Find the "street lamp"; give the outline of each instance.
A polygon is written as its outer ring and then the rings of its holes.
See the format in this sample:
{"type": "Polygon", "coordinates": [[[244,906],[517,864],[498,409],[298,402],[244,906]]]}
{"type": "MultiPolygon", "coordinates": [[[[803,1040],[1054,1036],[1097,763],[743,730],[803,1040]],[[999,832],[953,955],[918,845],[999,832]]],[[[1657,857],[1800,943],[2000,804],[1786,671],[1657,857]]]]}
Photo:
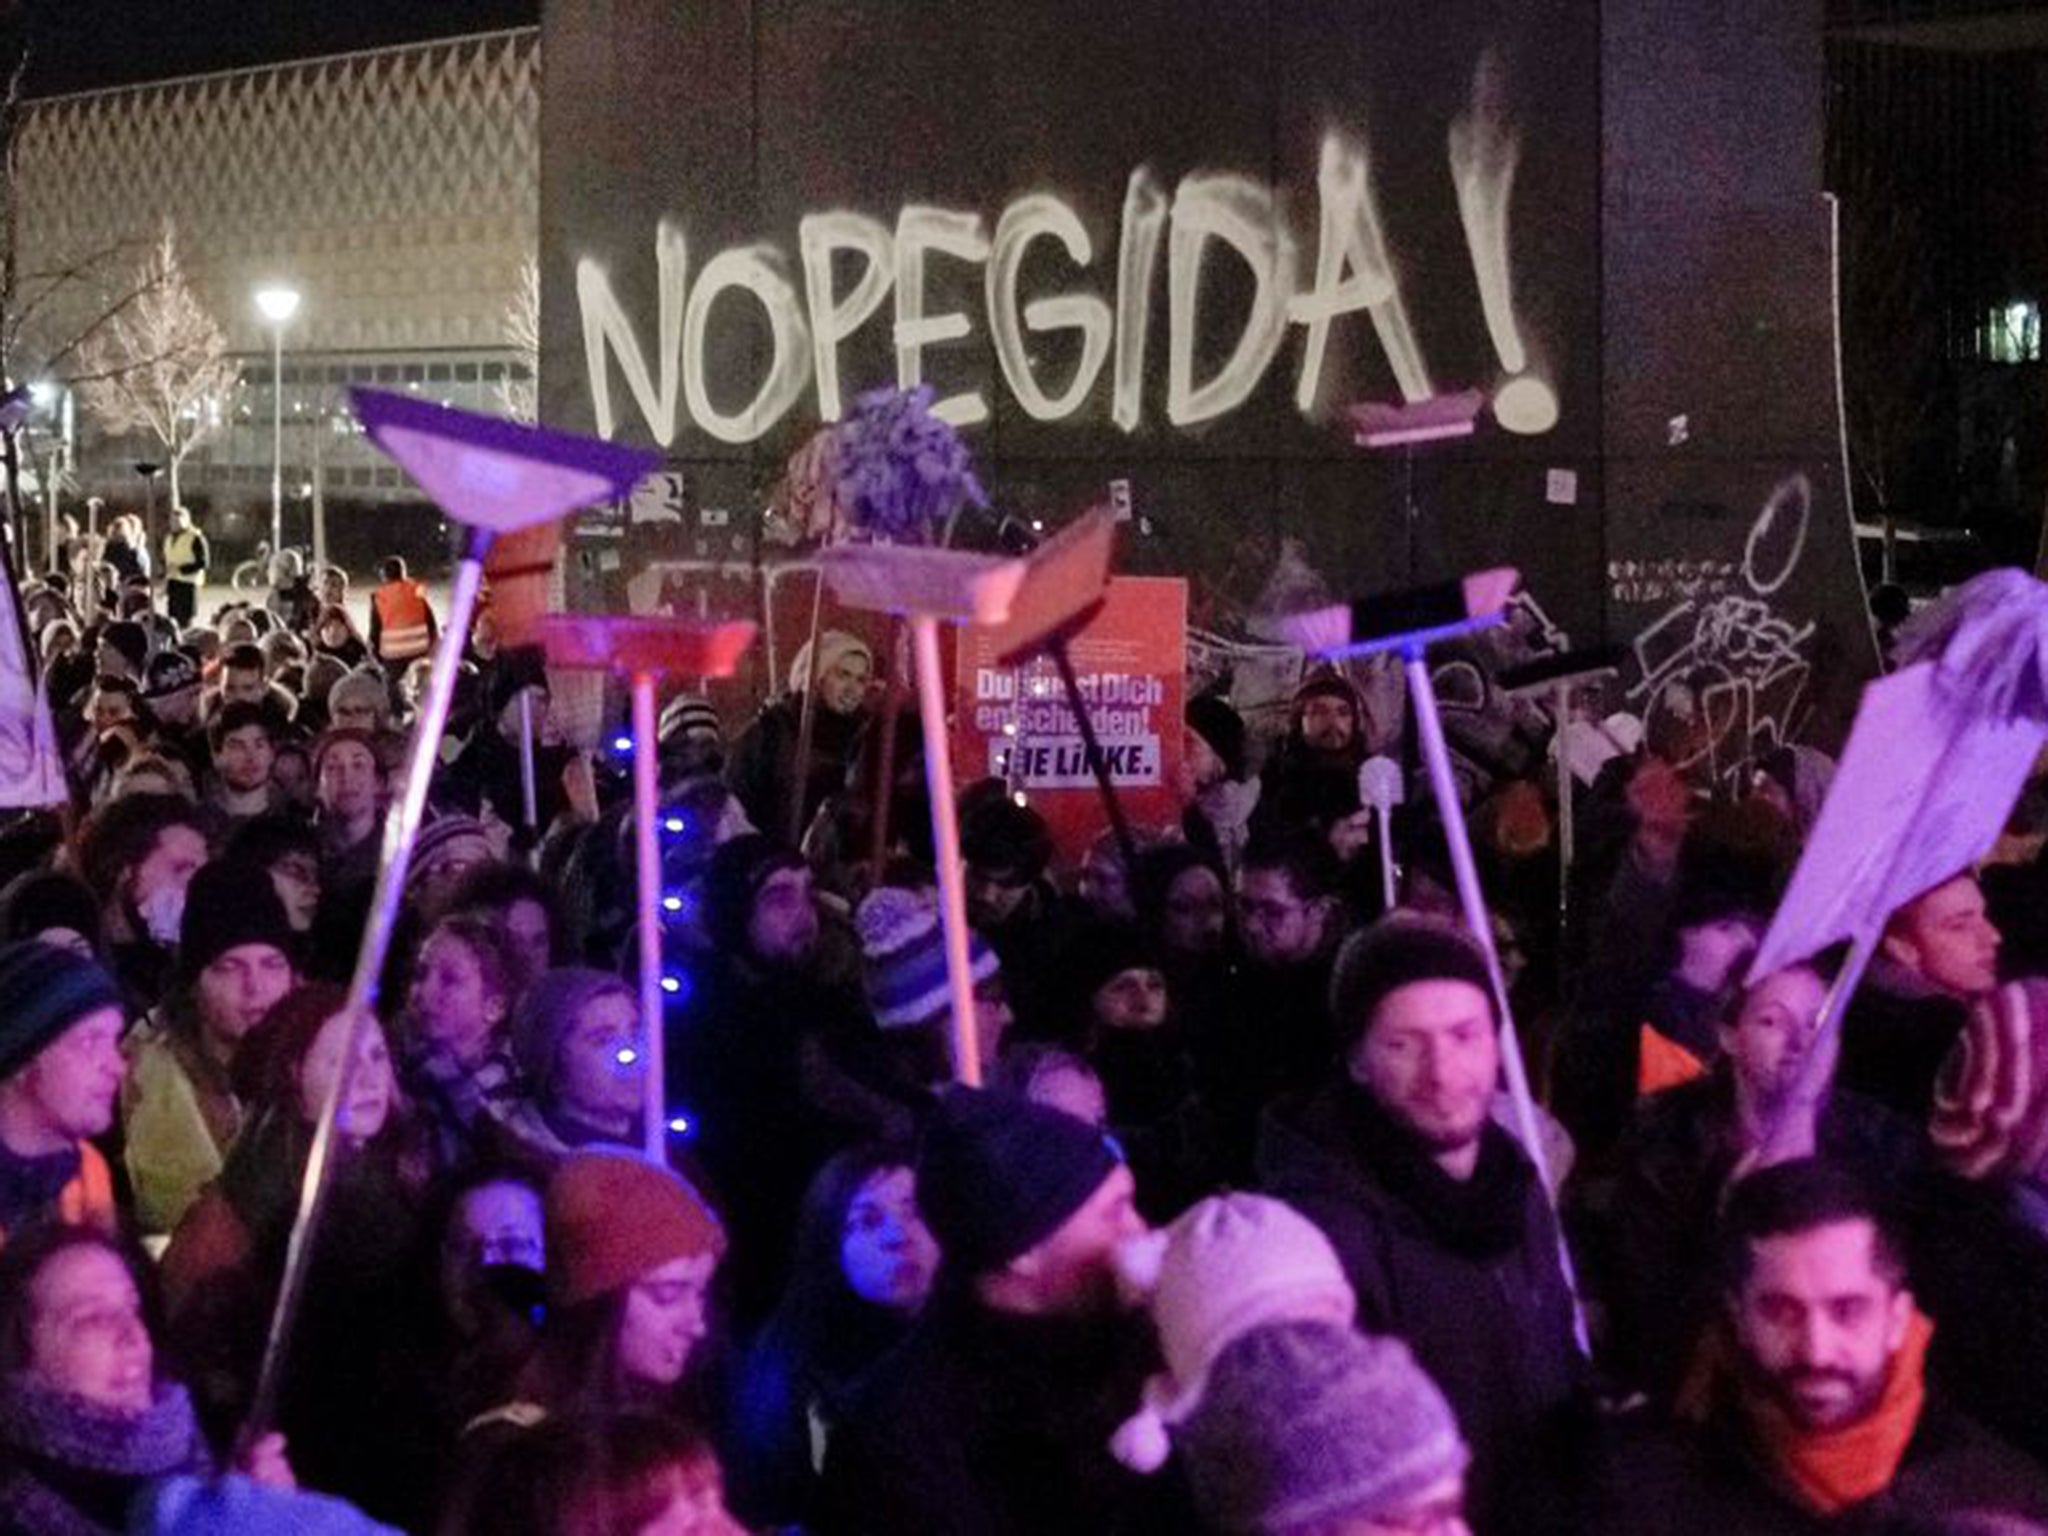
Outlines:
{"type": "Polygon", "coordinates": [[[255,290],[254,301],[259,312],[273,329],[273,451],[271,553],[274,558],[282,549],[283,464],[282,441],[282,346],[284,329],[297,312],[302,297],[297,290],[283,285],[269,285],[255,290]]]}

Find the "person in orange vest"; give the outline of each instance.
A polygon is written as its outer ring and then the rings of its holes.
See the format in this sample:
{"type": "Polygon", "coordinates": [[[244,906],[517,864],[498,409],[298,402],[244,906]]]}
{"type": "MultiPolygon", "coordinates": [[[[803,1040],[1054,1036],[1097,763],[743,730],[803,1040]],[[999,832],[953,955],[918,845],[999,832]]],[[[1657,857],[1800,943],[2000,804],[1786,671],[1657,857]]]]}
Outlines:
{"type": "Polygon", "coordinates": [[[89,1140],[110,1130],[125,1066],[119,1046],[126,1021],[121,995],[115,981],[97,962],[33,938],[0,947],[0,1239],[46,1220],[91,1224],[111,1233],[117,1225],[113,1185],[108,1165],[89,1140]]]}
{"type": "Polygon", "coordinates": [[[438,638],[438,625],[422,584],[409,576],[404,560],[396,555],[383,560],[380,569],[381,582],[372,595],[369,641],[371,650],[390,675],[398,675],[407,663],[431,653],[438,638]]]}

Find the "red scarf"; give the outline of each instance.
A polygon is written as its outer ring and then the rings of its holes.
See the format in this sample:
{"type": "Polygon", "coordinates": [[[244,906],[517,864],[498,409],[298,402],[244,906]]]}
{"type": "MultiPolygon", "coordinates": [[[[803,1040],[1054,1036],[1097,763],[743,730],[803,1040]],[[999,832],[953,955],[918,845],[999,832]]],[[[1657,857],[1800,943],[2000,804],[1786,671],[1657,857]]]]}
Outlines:
{"type": "Polygon", "coordinates": [[[1706,1339],[1678,1404],[1679,1416],[1702,1423],[1725,1388],[1732,1387],[1752,1444],[1780,1485],[1808,1510],[1831,1515],[1875,1496],[1889,1487],[1917,1427],[1925,1401],[1924,1363],[1934,1326],[1917,1308],[1911,1315],[1905,1339],[1892,1357],[1878,1402],[1862,1419],[1835,1429],[1817,1430],[1800,1425],[1769,1390],[1750,1380],[1738,1368],[1732,1343],[1724,1329],[1717,1329],[1706,1339]]]}

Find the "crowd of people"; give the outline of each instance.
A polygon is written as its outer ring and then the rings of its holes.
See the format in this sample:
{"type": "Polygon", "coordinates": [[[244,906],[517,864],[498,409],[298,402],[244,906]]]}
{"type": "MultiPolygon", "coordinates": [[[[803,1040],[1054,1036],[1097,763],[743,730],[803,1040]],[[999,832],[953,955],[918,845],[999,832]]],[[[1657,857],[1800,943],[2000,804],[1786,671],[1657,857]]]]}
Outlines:
{"type": "Polygon", "coordinates": [[[1437,811],[1411,774],[1390,910],[1360,764],[1411,747],[1389,677],[1310,669],[1275,740],[1246,725],[1224,679],[1187,705],[1178,824],[1100,838],[1068,866],[1030,798],[990,780],[959,796],[981,1088],[959,1086],[919,736],[868,643],[828,628],[750,721],[678,692],[660,713],[663,1019],[641,1017],[628,775],[564,738],[538,656],[501,642],[487,601],[466,642],[373,1018],[345,1004],[438,624],[426,589],[393,558],[364,602],[342,572],[279,558],[271,591],[200,613],[204,547],[181,516],[160,569],[50,571],[20,593],[73,798],[0,830],[0,1532],[368,1530],[548,1536],[999,1533],[2048,1532],[2048,904],[2042,901],[2048,797],[2030,788],[1987,866],[1956,872],[1897,911],[1841,1025],[1838,1062],[1816,1100],[1804,1073],[1837,956],[1746,976],[1825,791],[1827,760],[1793,746],[1710,780],[1676,716],[1575,789],[1581,857],[1562,872],[1547,770],[1472,775],[1470,819],[1517,1033],[1505,1033],[1489,958],[1462,926],[1437,811]],[[333,1174],[274,1393],[260,1370],[323,1107],[340,1081],[333,1174]],[[1537,1089],[1539,1158],[1501,1084],[1510,1047],[1537,1089]],[[647,1030],[663,1031],[665,1124],[647,1126],[647,1030]]]}

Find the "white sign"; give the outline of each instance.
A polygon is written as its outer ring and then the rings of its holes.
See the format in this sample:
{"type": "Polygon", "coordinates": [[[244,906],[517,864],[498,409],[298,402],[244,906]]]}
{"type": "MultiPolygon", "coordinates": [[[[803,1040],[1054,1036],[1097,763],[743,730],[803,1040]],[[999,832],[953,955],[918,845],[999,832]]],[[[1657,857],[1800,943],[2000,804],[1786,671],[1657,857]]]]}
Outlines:
{"type": "Polygon", "coordinates": [[[1978,861],[1996,841],[2048,735],[2048,727],[2029,721],[1975,719],[1958,726],[1937,693],[1935,664],[1922,662],[1866,687],[1843,758],[1791,883],[1749,972],[1751,982],[1843,940],[1876,933],[1899,905],[1978,861]]]}

